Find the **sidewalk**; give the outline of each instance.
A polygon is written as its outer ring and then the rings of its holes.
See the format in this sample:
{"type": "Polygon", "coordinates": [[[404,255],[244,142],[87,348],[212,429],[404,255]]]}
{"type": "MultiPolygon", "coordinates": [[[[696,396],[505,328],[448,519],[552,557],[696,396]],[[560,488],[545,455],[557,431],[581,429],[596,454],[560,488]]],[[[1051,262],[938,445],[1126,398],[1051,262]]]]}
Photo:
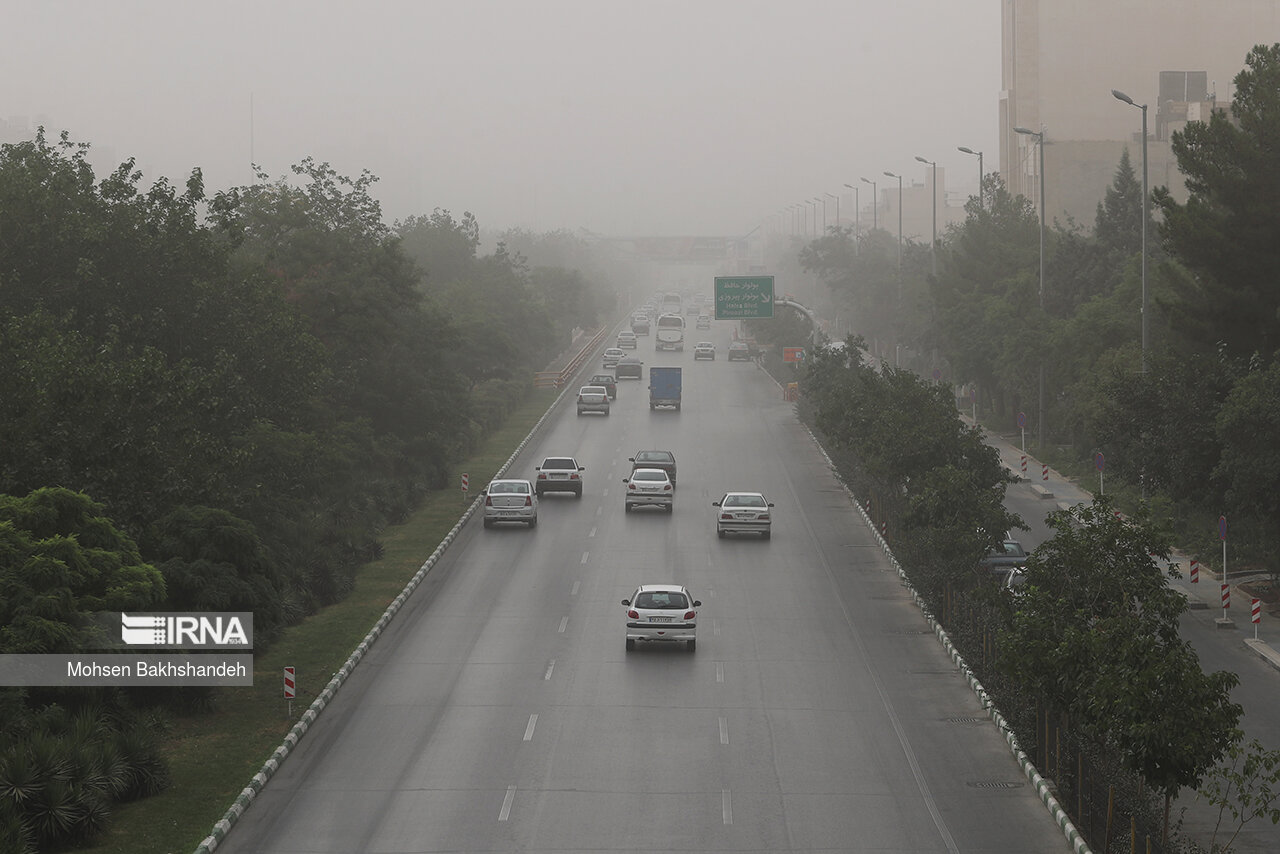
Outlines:
{"type": "MultiPolygon", "coordinates": [[[[1048,478],[1044,479],[1045,465],[1027,453],[1025,475],[1023,471],[1023,451],[1009,440],[983,428],[984,440],[998,451],[1002,464],[1019,480],[1027,483],[1047,504],[1052,503],[1054,509],[1064,510],[1081,503],[1092,503],[1094,495],[1052,468],[1047,469],[1048,478]]],[[[1231,605],[1226,619],[1220,616],[1215,622],[1220,630],[1239,632],[1242,642],[1249,650],[1276,670],[1280,670],[1280,619],[1263,608],[1256,631],[1250,615],[1251,596],[1236,586],[1244,578],[1236,579],[1229,576],[1231,605]]],[[[1181,574],[1181,578],[1170,580],[1170,586],[1186,596],[1190,610],[1222,610],[1221,578],[1204,567],[1199,568],[1199,583],[1192,584],[1189,578],[1190,556],[1176,551],[1170,556],[1181,574]]],[[[961,413],[962,420],[969,425],[973,425],[973,419],[961,413]]]]}

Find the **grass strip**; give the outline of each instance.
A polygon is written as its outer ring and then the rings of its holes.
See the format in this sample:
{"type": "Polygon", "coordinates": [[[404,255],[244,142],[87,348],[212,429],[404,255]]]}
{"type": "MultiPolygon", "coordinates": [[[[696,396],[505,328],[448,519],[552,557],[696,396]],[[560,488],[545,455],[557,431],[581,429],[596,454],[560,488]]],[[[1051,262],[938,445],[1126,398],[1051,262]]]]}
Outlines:
{"type": "MultiPolygon", "coordinates": [[[[216,689],[214,712],[176,718],[163,738],[163,748],[172,776],[172,786],[157,796],[117,807],[107,829],[94,846],[78,850],[103,854],[162,854],[193,851],[278,746],[289,731],[401,590],[458,520],[465,507],[458,488],[431,493],[409,520],[384,532],[382,559],[359,569],[351,595],[288,629],[268,651],[255,656],[254,686],[216,689]],[[283,666],[295,666],[299,693],[290,716],[283,694],[283,666]]],[[[506,425],[487,439],[477,453],[459,466],[456,475],[468,472],[473,497],[484,487],[545,412],[560,391],[553,389],[535,389],[526,402],[511,414],[506,425]]]]}

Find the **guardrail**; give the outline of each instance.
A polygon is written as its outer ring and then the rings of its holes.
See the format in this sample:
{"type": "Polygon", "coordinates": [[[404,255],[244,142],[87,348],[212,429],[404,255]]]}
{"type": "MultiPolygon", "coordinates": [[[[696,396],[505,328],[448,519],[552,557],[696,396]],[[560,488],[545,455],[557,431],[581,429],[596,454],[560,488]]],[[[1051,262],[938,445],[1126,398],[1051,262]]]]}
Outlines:
{"type": "Polygon", "coordinates": [[[608,335],[608,327],[602,327],[569,362],[566,367],[559,371],[543,371],[535,373],[534,384],[536,388],[562,388],[578,371],[592,353],[608,335]]]}

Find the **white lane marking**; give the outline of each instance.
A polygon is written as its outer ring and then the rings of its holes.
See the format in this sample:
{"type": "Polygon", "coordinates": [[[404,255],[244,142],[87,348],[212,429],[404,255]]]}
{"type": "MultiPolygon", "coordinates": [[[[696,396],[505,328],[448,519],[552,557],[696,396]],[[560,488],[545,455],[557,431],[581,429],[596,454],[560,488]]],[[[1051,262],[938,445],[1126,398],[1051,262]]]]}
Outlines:
{"type": "Polygon", "coordinates": [[[598,516],[602,514],[602,507],[598,506],[594,514],[598,516]]]}
{"type": "Polygon", "coordinates": [[[593,526],[590,530],[588,537],[593,538],[597,535],[597,528],[593,526]]]}
{"type": "Polygon", "coordinates": [[[584,552],[581,559],[580,564],[584,565],[588,562],[589,556],[589,552],[584,552]]]}
{"type": "Polygon", "coordinates": [[[713,619],[712,623],[713,635],[720,636],[720,626],[717,619],[713,619]]]}
{"type": "Polygon", "coordinates": [[[603,491],[602,495],[603,497],[607,497],[609,493],[609,491],[607,488],[603,491]]]}
{"type": "Polygon", "coordinates": [[[732,816],[731,795],[730,790],[724,789],[722,792],[722,809],[723,823],[726,825],[732,825],[732,816]]]}
{"type": "Polygon", "coordinates": [[[724,670],[723,663],[716,663],[716,680],[719,684],[724,682],[724,670]]]}
{"type": "Polygon", "coordinates": [[[558,631],[560,633],[564,633],[567,628],[568,616],[564,616],[561,620],[558,631]]]}
{"type": "Polygon", "coordinates": [[[550,680],[553,671],[556,663],[556,659],[551,659],[549,662],[544,675],[544,680],[550,680]]]}
{"type": "Polygon", "coordinates": [[[720,741],[722,745],[729,745],[729,737],[726,717],[719,717],[720,737],[720,741]]]}
{"type": "Polygon", "coordinates": [[[578,594],[580,587],[580,581],[575,581],[571,589],[571,596],[575,596],[578,594]]]}
{"type": "Polygon", "coordinates": [[[536,725],[538,717],[538,714],[535,713],[530,715],[526,730],[523,739],[526,742],[531,741],[536,725]]]}
{"type": "Polygon", "coordinates": [[[508,820],[516,788],[514,785],[507,787],[506,795],[498,818],[499,822],[508,820]]]}

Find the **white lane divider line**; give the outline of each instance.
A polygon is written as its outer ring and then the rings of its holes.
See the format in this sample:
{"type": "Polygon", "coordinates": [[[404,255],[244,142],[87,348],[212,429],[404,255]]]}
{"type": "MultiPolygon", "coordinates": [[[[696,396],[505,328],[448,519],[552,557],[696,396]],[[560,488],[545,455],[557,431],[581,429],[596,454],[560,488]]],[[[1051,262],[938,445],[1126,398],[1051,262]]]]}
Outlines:
{"type": "Polygon", "coordinates": [[[716,663],[716,679],[717,683],[724,683],[724,668],[723,663],[716,663]]]}
{"type": "Polygon", "coordinates": [[[727,788],[722,791],[722,809],[723,823],[726,825],[732,825],[732,816],[731,793],[727,788]]]}
{"type": "Polygon", "coordinates": [[[551,659],[549,662],[544,675],[544,680],[550,681],[556,662],[556,659],[551,659]]]}
{"type": "Polygon", "coordinates": [[[581,559],[580,564],[583,565],[587,564],[589,557],[589,550],[588,552],[584,552],[581,559]]]}
{"type": "Polygon", "coordinates": [[[720,635],[720,626],[717,619],[713,619],[712,623],[713,635],[718,636],[720,635]]]}
{"type": "Polygon", "coordinates": [[[720,741],[722,745],[729,745],[729,740],[727,718],[723,716],[719,717],[720,741]]]}
{"type": "Polygon", "coordinates": [[[564,633],[567,628],[568,616],[564,616],[561,620],[558,631],[560,633],[564,633]]]}
{"type": "Polygon", "coordinates": [[[508,821],[509,816],[516,789],[514,785],[507,787],[506,795],[498,818],[500,822],[508,821]]]}
{"type": "Polygon", "coordinates": [[[600,516],[602,513],[602,506],[598,506],[595,512],[595,515],[600,516]]]}
{"type": "Polygon", "coordinates": [[[578,594],[580,587],[580,581],[575,581],[571,589],[571,596],[575,596],[578,594]]]}
{"type": "Polygon", "coordinates": [[[538,714],[536,713],[530,715],[526,730],[524,734],[523,741],[527,742],[531,741],[538,719],[538,714]]]}
{"type": "Polygon", "coordinates": [[[588,537],[593,538],[597,535],[597,529],[594,525],[590,530],[588,537]]]}

